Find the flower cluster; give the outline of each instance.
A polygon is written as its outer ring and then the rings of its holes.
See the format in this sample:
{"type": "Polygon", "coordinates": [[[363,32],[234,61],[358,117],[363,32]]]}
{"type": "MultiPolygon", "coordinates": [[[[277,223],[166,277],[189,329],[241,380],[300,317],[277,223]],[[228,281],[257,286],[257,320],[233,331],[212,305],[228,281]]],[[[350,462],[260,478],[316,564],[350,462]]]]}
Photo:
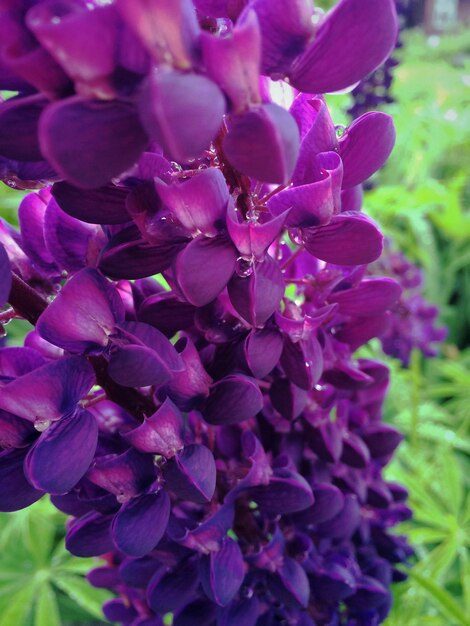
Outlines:
{"type": "Polygon", "coordinates": [[[447,336],[447,327],[435,325],[439,316],[439,308],[425,299],[422,294],[424,279],[422,270],[392,246],[390,240],[386,240],[383,253],[380,259],[369,267],[369,273],[381,276],[385,275],[393,278],[402,286],[402,293],[399,299],[390,310],[389,327],[380,337],[383,349],[385,353],[400,360],[404,367],[409,367],[412,350],[417,349],[427,358],[437,356],[438,344],[443,342],[447,336]]]}
{"type": "Polygon", "coordinates": [[[323,97],[311,93],[343,89],[381,64],[395,44],[396,22],[393,0],[343,0],[324,17],[307,1],[243,0],[117,0],[113,2],[70,0],[3,2],[0,85],[19,94],[0,105],[0,156],[5,180],[12,186],[41,189],[24,197],[19,209],[20,231],[0,223],[0,299],[2,324],[18,314],[35,325],[22,347],[0,349],[0,508],[10,511],[25,507],[49,493],[55,506],[72,517],[65,534],[68,551],[80,556],[104,555],[108,564],[89,573],[91,584],[113,590],[118,596],[103,607],[107,619],[129,626],[159,626],[170,612],[175,626],[376,625],[384,620],[391,605],[390,583],[405,576],[396,566],[411,555],[405,540],[389,529],[410,516],[405,490],[382,476],[402,436],[381,418],[390,373],[382,363],[353,357],[356,348],[387,331],[391,309],[399,300],[402,288],[394,278],[370,276],[368,268],[382,253],[383,237],[377,225],[361,211],[361,185],[387,160],[396,138],[392,120],[384,113],[366,113],[338,136],[323,97]],[[272,97],[279,92],[294,99],[288,110],[272,97]]]}

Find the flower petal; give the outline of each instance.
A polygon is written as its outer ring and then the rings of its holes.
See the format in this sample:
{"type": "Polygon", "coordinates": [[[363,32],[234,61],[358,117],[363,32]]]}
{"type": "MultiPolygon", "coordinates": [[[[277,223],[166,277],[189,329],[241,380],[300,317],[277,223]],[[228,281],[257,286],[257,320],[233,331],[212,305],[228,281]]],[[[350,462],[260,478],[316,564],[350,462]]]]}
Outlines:
{"type": "Polygon", "coordinates": [[[93,224],[119,224],[129,222],[131,218],[126,209],[126,197],[128,192],[121,188],[111,185],[90,190],[83,190],[64,181],[53,184],[52,194],[61,209],[69,215],[81,221],[93,224]]]}
{"type": "Polygon", "coordinates": [[[185,447],[183,451],[179,452],[164,468],[164,475],[168,486],[179,498],[188,500],[199,503],[204,503],[211,500],[215,489],[216,473],[216,468],[214,458],[211,452],[207,447],[197,444],[193,444],[185,447]]]}
{"type": "Polygon", "coordinates": [[[6,450],[0,453],[0,511],[5,512],[10,512],[19,510],[29,506],[38,500],[44,495],[44,491],[37,490],[26,479],[23,469],[23,465],[27,450],[6,450]]]}
{"type": "Polygon", "coordinates": [[[283,347],[283,341],[282,334],[274,328],[267,328],[259,330],[253,330],[247,337],[244,344],[244,352],[247,363],[251,371],[255,378],[261,379],[268,375],[277,364],[281,355],[283,347]]]}
{"type": "Polygon", "coordinates": [[[69,525],[65,539],[65,545],[67,550],[76,556],[85,557],[99,556],[108,552],[112,551],[114,547],[111,535],[111,524],[113,517],[100,514],[101,513],[91,512],[82,517],[75,520],[69,525]]]}
{"type": "Polygon", "coordinates": [[[41,115],[48,105],[48,101],[41,95],[13,98],[1,104],[0,109],[0,154],[6,158],[21,161],[39,161],[43,159],[43,153],[39,146],[38,135],[38,125],[41,115]]]}
{"type": "Polygon", "coordinates": [[[169,520],[171,505],[167,492],[162,489],[158,493],[139,496],[124,504],[115,517],[112,524],[112,537],[117,548],[129,556],[138,557],[144,556],[155,548],[164,534],[169,520]]]}
{"type": "Polygon", "coordinates": [[[235,424],[252,418],[263,408],[263,397],[259,388],[255,380],[249,377],[241,375],[229,375],[214,384],[211,390],[210,395],[203,410],[203,417],[209,424],[224,425],[235,424]]]}
{"type": "Polygon", "coordinates": [[[397,20],[394,0],[342,0],[327,15],[319,27],[312,42],[294,62],[289,73],[291,84],[300,91],[312,93],[325,93],[344,89],[359,81],[383,63],[395,46],[397,34],[397,20]]]}
{"type": "Polygon", "coordinates": [[[107,183],[133,165],[148,144],[148,138],[140,123],[137,111],[130,103],[116,99],[112,101],[97,101],[85,99],[79,96],[74,96],[50,104],[40,119],[39,132],[41,151],[57,172],[73,185],[86,189],[97,188],[107,183]]]}
{"type": "Polygon", "coordinates": [[[159,572],[150,583],[147,592],[147,599],[151,608],[158,614],[162,615],[179,610],[196,596],[196,590],[199,583],[199,575],[197,563],[194,559],[188,559],[177,566],[173,571],[167,572],[162,575],[159,572]]]}
{"type": "Polygon", "coordinates": [[[9,259],[6,251],[3,245],[0,243],[0,306],[3,306],[6,302],[8,300],[11,288],[12,279],[11,274],[11,269],[9,259]]]}
{"type": "Polygon", "coordinates": [[[200,562],[200,573],[202,586],[207,596],[214,602],[220,606],[226,606],[234,597],[238,591],[245,577],[245,569],[243,557],[239,545],[232,539],[227,536],[220,550],[202,558],[200,562]]]}
{"type": "Polygon", "coordinates": [[[347,189],[355,186],[363,182],[384,165],[391,153],[395,143],[396,133],[392,117],[382,112],[370,112],[361,116],[346,130],[339,143],[339,152],[344,166],[343,188],[347,189]]]}
{"type": "Polygon", "coordinates": [[[144,423],[123,435],[128,442],[134,447],[140,451],[163,455],[167,458],[171,458],[175,453],[183,448],[183,433],[184,421],[181,413],[175,404],[168,397],[159,409],[152,415],[145,419],[144,423]]]}
{"type": "Polygon", "coordinates": [[[34,487],[57,495],[64,494],[71,490],[87,471],[94,457],[98,439],[98,425],[93,415],[89,411],[82,410],[77,413],[63,418],[48,428],[31,449],[25,461],[25,472],[28,479],[34,487]]]}
{"type": "Polygon", "coordinates": [[[390,278],[369,278],[364,280],[355,288],[334,292],[329,296],[328,300],[339,304],[339,312],[342,314],[357,317],[365,317],[377,315],[383,313],[395,304],[399,299],[402,289],[396,281],[390,278]]]}

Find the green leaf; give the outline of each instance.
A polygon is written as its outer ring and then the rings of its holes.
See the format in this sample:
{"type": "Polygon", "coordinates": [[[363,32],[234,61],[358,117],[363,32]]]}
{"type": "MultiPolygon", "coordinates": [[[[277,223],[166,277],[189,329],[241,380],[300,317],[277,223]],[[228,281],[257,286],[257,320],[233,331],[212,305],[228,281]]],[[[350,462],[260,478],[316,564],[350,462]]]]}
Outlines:
{"type": "Polygon", "coordinates": [[[38,595],[35,607],[34,626],[61,626],[61,621],[57,602],[55,594],[49,583],[45,582],[38,590],[38,595]]]}
{"type": "Polygon", "coordinates": [[[105,601],[111,598],[111,594],[101,589],[97,589],[93,587],[84,579],[77,576],[67,575],[63,575],[52,580],[53,584],[66,594],[81,607],[94,617],[103,620],[102,605],[105,601]]]}
{"type": "Polygon", "coordinates": [[[23,625],[32,609],[35,591],[35,585],[30,584],[19,591],[9,598],[8,604],[3,611],[0,617],[0,626],[23,626],[23,625]]]}
{"type": "Polygon", "coordinates": [[[468,617],[462,608],[445,589],[431,579],[421,575],[413,569],[409,573],[410,577],[414,579],[429,595],[431,600],[436,607],[449,619],[460,626],[468,626],[470,615],[468,617]]]}

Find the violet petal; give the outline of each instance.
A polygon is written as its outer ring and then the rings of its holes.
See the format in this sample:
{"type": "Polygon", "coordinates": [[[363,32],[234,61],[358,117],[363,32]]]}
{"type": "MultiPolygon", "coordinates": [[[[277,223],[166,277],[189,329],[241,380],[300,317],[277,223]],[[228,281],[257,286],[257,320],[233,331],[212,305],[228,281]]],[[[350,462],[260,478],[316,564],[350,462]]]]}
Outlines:
{"type": "Polygon", "coordinates": [[[67,550],[76,556],[85,557],[99,556],[113,550],[114,546],[111,535],[111,528],[112,516],[105,516],[95,512],[91,512],[82,517],[75,520],[69,525],[65,539],[65,545],[67,550]]]}
{"type": "Polygon", "coordinates": [[[202,586],[207,596],[219,606],[225,606],[231,601],[238,591],[245,577],[245,569],[243,557],[239,546],[234,540],[226,537],[221,549],[218,551],[202,558],[200,562],[200,573],[202,586]]]}
{"type": "Polygon", "coordinates": [[[5,304],[9,297],[11,286],[12,281],[10,264],[8,256],[4,246],[0,243],[0,306],[3,306],[5,304]]]}
{"type": "Polygon", "coordinates": [[[211,500],[215,489],[216,473],[216,467],[213,455],[209,449],[203,445],[195,444],[184,447],[184,450],[176,454],[170,462],[165,465],[164,472],[164,476],[168,486],[179,498],[199,503],[204,503],[211,500]]]}
{"type": "Polygon", "coordinates": [[[197,587],[199,583],[199,575],[197,563],[194,559],[190,559],[177,566],[175,570],[163,574],[163,576],[158,573],[149,585],[147,593],[147,599],[151,608],[157,613],[163,615],[167,613],[176,611],[180,609],[195,597],[197,587]]]}
{"type": "Polygon", "coordinates": [[[121,188],[111,185],[90,190],[84,190],[64,181],[53,184],[52,194],[61,209],[69,215],[81,221],[93,224],[119,224],[129,222],[131,218],[127,211],[125,202],[128,192],[121,188]]]}
{"type": "Polygon", "coordinates": [[[43,154],[38,141],[38,127],[39,119],[48,104],[47,100],[41,95],[13,98],[1,104],[0,109],[0,154],[6,158],[21,161],[39,161],[43,159],[43,154]]]}
{"type": "Polygon", "coordinates": [[[163,455],[167,458],[171,458],[175,453],[183,448],[183,434],[184,422],[182,414],[168,397],[159,409],[139,426],[135,429],[128,432],[123,435],[128,442],[134,447],[140,451],[163,455]]]}
{"type": "Polygon", "coordinates": [[[245,340],[244,347],[245,358],[250,369],[255,378],[261,379],[268,375],[277,364],[281,355],[283,347],[283,341],[282,334],[274,328],[265,328],[260,330],[252,330],[245,340]]]}
{"type": "Polygon", "coordinates": [[[259,388],[255,380],[249,377],[241,375],[230,375],[213,384],[209,397],[203,410],[203,417],[209,424],[224,425],[235,424],[252,418],[263,408],[263,397],[259,388]]]}
{"type": "Polygon", "coordinates": [[[23,465],[27,450],[6,450],[0,453],[0,511],[5,512],[10,512],[19,510],[29,506],[41,498],[45,492],[35,489],[27,480],[23,471],[23,465]]]}

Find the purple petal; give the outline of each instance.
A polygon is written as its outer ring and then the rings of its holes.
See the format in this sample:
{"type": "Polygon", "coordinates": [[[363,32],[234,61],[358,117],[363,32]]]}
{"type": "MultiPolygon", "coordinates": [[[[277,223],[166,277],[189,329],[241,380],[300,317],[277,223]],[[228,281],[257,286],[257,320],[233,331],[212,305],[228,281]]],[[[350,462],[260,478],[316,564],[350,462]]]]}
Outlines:
{"type": "Polygon", "coordinates": [[[273,407],[287,420],[292,420],[298,417],[303,411],[307,404],[308,399],[307,392],[303,389],[301,389],[292,383],[287,379],[280,378],[272,383],[269,393],[273,407]]]}
{"type": "Polygon", "coordinates": [[[315,590],[315,594],[322,600],[327,603],[340,602],[354,593],[356,586],[356,581],[354,575],[346,568],[334,562],[329,562],[321,567],[317,567],[311,574],[312,581],[312,585],[315,590]]]}
{"type": "Polygon", "coordinates": [[[311,448],[320,459],[330,463],[335,463],[340,459],[343,448],[343,444],[340,430],[336,422],[325,421],[308,429],[308,438],[311,448]]]}
{"type": "Polygon", "coordinates": [[[32,96],[13,98],[1,104],[0,109],[0,154],[6,158],[21,161],[39,161],[43,159],[43,153],[39,146],[38,135],[38,125],[39,119],[49,102],[41,95],[32,96]]]}
{"type": "Polygon", "coordinates": [[[148,139],[141,125],[136,111],[130,103],[118,100],[108,101],[94,101],[74,96],[49,105],[41,117],[39,131],[41,150],[45,157],[62,177],[74,185],[86,189],[100,187],[129,168],[138,158],[148,144],[148,139]]]}
{"type": "Polygon", "coordinates": [[[292,513],[308,508],[314,503],[314,497],[311,488],[303,477],[299,474],[286,470],[277,470],[275,475],[271,479],[269,485],[256,487],[249,490],[250,498],[257,503],[261,510],[269,515],[280,515],[292,513]]]}
{"type": "Polygon", "coordinates": [[[167,365],[154,350],[143,346],[133,345],[129,345],[121,348],[117,348],[112,354],[109,363],[108,372],[112,379],[120,385],[127,387],[141,387],[153,385],[160,386],[169,381],[173,374],[167,365]]]}
{"type": "Polygon", "coordinates": [[[143,124],[148,134],[160,144],[167,155],[179,162],[184,163],[201,155],[210,145],[220,128],[225,110],[225,100],[223,94],[216,84],[204,76],[195,74],[186,74],[169,70],[160,70],[149,76],[143,88],[140,101],[140,112],[143,124]]]}
{"type": "Polygon", "coordinates": [[[158,64],[169,64],[180,69],[190,69],[199,32],[199,28],[193,4],[188,0],[118,0],[117,6],[122,16],[143,42],[158,64]]]}
{"type": "Polygon", "coordinates": [[[318,525],[317,530],[320,536],[332,539],[342,539],[346,540],[350,539],[359,525],[360,517],[360,507],[356,496],[352,494],[346,494],[343,509],[334,517],[326,522],[318,525]]]}
{"type": "Polygon", "coordinates": [[[229,198],[229,194],[223,174],[219,169],[207,169],[185,181],[168,185],[158,179],[155,182],[158,193],[163,202],[170,211],[190,232],[212,236],[217,235],[219,223],[224,219],[227,205],[229,198]]]}
{"type": "Polygon", "coordinates": [[[217,622],[218,626],[256,626],[261,607],[256,596],[252,596],[251,598],[245,598],[240,600],[234,601],[222,609],[218,614],[217,622]]]}
{"type": "Polygon", "coordinates": [[[0,381],[5,382],[28,373],[46,363],[47,361],[40,352],[35,349],[28,347],[7,347],[0,349],[0,381]]]}
{"type": "Polygon", "coordinates": [[[171,458],[175,453],[183,448],[183,434],[184,422],[182,414],[168,397],[159,409],[151,416],[145,419],[144,423],[135,429],[128,432],[124,435],[125,439],[134,447],[140,451],[163,455],[167,458],[171,458]]]}
{"type": "Polygon", "coordinates": [[[112,284],[108,281],[97,271],[93,269],[84,269],[79,272],[68,281],[53,301],[40,317],[37,326],[37,330],[42,337],[51,343],[71,352],[80,353],[97,354],[101,352],[107,347],[110,335],[115,332],[115,326],[124,318],[124,307],[120,296],[112,284]]]}
{"type": "Polygon", "coordinates": [[[99,250],[104,243],[105,237],[100,227],[82,222],[68,215],[62,210],[53,198],[47,206],[44,222],[44,236],[46,245],[58,266],[70,272],[74,273],[88,266],[96,266],[99,250]]]}
{"type": "Polygon", "coordinates": [[[131,218],[126,209],[126,199],[128,191],[112,185],[90,190],[84,190],[76,187],[66,182],[58,182],[53,185],[52,194],[61,209],[69,215],[81,221],[93,224],[119,224],[129,222],[131,218]]]}
{"type": "Polygon", "coordinates": [[[120,583],[120,581],[117,569],[112,567],[104,566],[102,567],[98,567],[90,571],[86,576],[87,581],[95,588],[101,588],[115,590],[120,583]]]}
{"type": "Polygon", "coordinates": [[[76,89],[84,95],[101,97],[113,95],[113,90],[105,79],[114,71],[116,63],[116,51],[120,25],[115,7],[111,6],[90,6],[76,0],[61,0],[60,5],[53,1],[37,4],[27,14],[27,25],[41,43],[76,83],[76,89]]]}
{"type": "Polygon", "coordinates": [[[231,502],[237,497],[240,492],[252,487],[259,485],[267,485],[272,475],[272,469],[268,458],[259,440],[249,431],[245,431],[242,437],[243,451],[243,455],[251,462],[251,466],[243,478],[239,480],[234,488],[233,488],[226,497],[226,502],[231,502]]]}
{"type": "Polygon", "coordinates": [[[347,189],[358,185],[366,180],[384,165],[391,153],[395,143],[396,133],[392,117],[382,112],[369,112],[360,117],[349,127],[341,138],[339,144],[339,151],[344,167],[343,187],[347,189]]]}
{"type": "Polygon", "coordinates": [[[185,447],[183,451],[178,453],[165,467],[164,472],[165,479],[169,488],[176,493],[179,498],[188,500],[199,503],[204,503],[210,501],[214,495],[216,476],[216,468],[214,458],[210,450],[204,446],[194,444],[185,447]]]}
{"type": "Polygon", "coordinates": [[[247,363],[251,371],[255,378],[261,379],[268,375],[277,364],[281,355],[283,347],[283,341],[282,334],[274,328],[267,328],[260,330],[253,330],[247,337],[244,344],[244,352],[247,363]]]}
{"type": "Polygon", "coordinates": [[[393,427],[387,424],[369,424],[361,433],[361,437],[368,447],[373,458],[380,458],[390,455],[397,447],[403,439],[403,435],[393,427]]]}
{"type": "Polygon", "coordinates": [[[311,390],[318,381],[323,371],[323,355],[321,347],[315,335],[313,333],[306,339],[302,339],[295,344],[289,337],[285,337],[283,352],[281,358],[281,364],[287,377],[296,385],[302,389],[307,390],[311,390]]]}
{"type": "Polygon", "coordinates": [[[23,463],[28,450],[7,450],[0,453],[0,511],[5,512],[10,512],[19,510],[28,507],[43,496],[44,492],[35,489],[26,479],[23,469],[23,463]]]}
{"type": "Polygon", "coordinates": [[[261,221],[261,216],[256,220],[248,220],[240,221],[240,214],[233,204],[229,203],[226,221],[227,227],[230,237],[242,256],[248,258],[255,257],[258,261],[264,258],[268,249],[271,244],[278,236],[282,230],[285,222],[288,215],[289,209],[272,218],[265,221],[261,221]]]}
{"type": "MultiPolygon", "coordinates": [[[[104,603],[102,608],[103,614],[107,620],[114,622],[119,622],[129,624],[136,624],[136,618],[138,617],[138,613],[133,606],[128,606],[122,599],[114,598],[104,603]]],[[[141,620],[137,621],[138,626],[142,626],[141,620]]],[[[154,626],[161,626],[158,623],[154,626]]],[[[148,626],[145,622],[143,626],[148,626]]]]}
{"type": "Polygon", "coordinates": [[[242,111],[250,105],[260,103],[259,82],[259,73],[261,57],[261,37],[259,21],[255,12],[249,9],[240,16],[231,32],[225,36],[214,36],[206,32],[202,32],[201,41],[204,65],[209,75],[221,88],[231,101],[235,111],[242,111]]]}
{"type": "Polygon", "coordinates": [[[229,121],[229,132],[224,138],[223,149],[231,165],[244,174],[263,182],[282,184],[287,183],[290,179],[294,170],[299,150],[299,131],[293,118],[286,110],[274,104],[265,104],[234,116],[229,121]]]}
{"type": "Polygon", "coordinates": [[[112,537],[117,548],[126,554],[135,557],[141,557],[153,550],[163,536],[169,520],[171,504],[168,495],[163,489],[154,494],[143,495],[133,499],[123,505],[115,517],[112,524],[112,537]]]}
{"type": "Polygon", "coordinates": [[[100,269],[107,275],[115,279],[133,279],[144,278],[162,272],[170,266],[174,258],[184,245],[181,241],[169,241],[160,243],[156,245],[152,245],[142,238],[136,226],[131,225],[112,237],[101,253],[99,264],[100,269]]]}
{"type": "Polygon", "coordinates": [[[11,288],[12,279],[11,274],[11,269],[9,259],[6,251],[3,245],[0,243],[0,306],[3,306],[6,302],[8,300],[11,288]]]}
{"type": "Polygon", "coordinates": [[[176,615],[173,622],[173,626],[194,626],[195,622],[199,626],[213,626],[215,617],[215,607],[212,602],[205,600],[197,600],[187,605],[187,606],[184,610],[176,615]]]}
{"type": "Polygon", "coordinates": [[[389,313],[373,316],[354,319],[351,323],[346,324],[337,329],[335,336],[338,340],[348,344],[353,352],[374,337],[381,337],[389,329],[391,317],[389,313]]]}
{"type": "Polygon", "coordinates": [[[300,606],[304,608],[308,606],[310,594],[310,587],[308,579],[304,569],[297,561],[289,557],[285,557],[284,562],[277,575],[272,577],[270,581],[270,587],[278,598],[284,603],[289,606],[296,607],[300,606]]]}
{"type": "Polygon", "coordinates": [[[375,609],[381,605],[390,598],[390,594],[386,587],[377,580],[367,576],[363,576],[358,583],[354,594],[346,599],[347,606],[360,611],[375,609]]]}
{"type": "Polygon", "coordinates": [[[286,4],[283,0],[254,0],[250,5],[257,13],[260,23],[262,35],[262,73],[278,77],[286,73],[292,62],[303,50],[308,41],[312,36],[314,31],[313,18],[313,4],[300,0],[293,0],[286,4]]]}
{"type": "Polygon", "coordinates": [[[313,40],[306,49],[294,62],[289,73],[291,84],[300,91],[312,93],[325,93],[344,89],[359,81],[383,63],[395,46],[397,34],[397,20],[394,0],[343,0],[329,12],[317,31],[313,40]]]}
{"type": "Polygon", "coordinates": [[[31,193],[24,197],[18,209],[18,216],[21,232],[22,247],[34,264],[46,272],[53,274],[58,273],[58,269],[52,255],[46,246],[44,235],[44,225],[46,208],[50,198],[50,194],[48,190],[44,189],[36,193],[31,193]]]}
{"type": "Polygon", "coordinates": [[[255,380],[249,377],[241,375],[231,375],[222,379],[214,384],[203,411],[203,417],[209,424],[224,425],[235,424],[252,418],[263,408],[263,397],[259,388],[255,380]]]}
{"type": "Polygon", "coordinates": [[[341,204],[343,212],[357,212],[361,211],[363,204],[363,189],[361,184],[357,186],[346,189],[341,192],[341,204]]]}
{"type": "Polygon", "coordinates": [[[112,516],[105,516],[95,512],[91,512],[71,523],[68,528],[65,540],[66,549],[76,556],[84,557],[99,556],[113,550],[114,546],[111,535],[111,528],[112,516]]]}
{"type": "Polygon", "coordinates": [[[194,325],[194,319],[195,307],[188,303],[179,301],[174,295],[166,292],[152,295],[144,300],[138,311],[138,317],[139,321],[144,322],[155,327],[168,337],[173,337],[177,332],[186,330],[194,325]]]}
{"type": "Polygon", "coordinates": [[[75,409],[78,402],[89,390],[95,382],[94,372],[91,366],[83,357],[68,357],[44,365],[15,379],[3,386],[0,396],[0,408],[37,424],[38,429],[45,427],[75,409]]]}
{"type": "Polygon", "coordinates": [[[245,577],[245,567],[243,557],[240,549],[237,543],[233,540],[227,537],[222,547],[219,551],[202,558],[200,562],[200,573],[202,586],[207,596],[219,606],[226,606],[234,597],[238,591],[245,577]]]}
{"type": "Polygon", "coordinates": [[[336,486],[329,484],[316,485],[312,488],[315,500],[312,506],[294,515],[294,519],[302,524],[319,524],[327,521],[333,518],[343,509],[344,503],[344,497],[342,492],[336,486]]]}
{"type": "Polygon", "coordinates": [[[175,570],[162,574],[158,573],[150,583],[147,593],[147,599],[151,608],[157,613],[162,615],[179,610],[195,597],[197,587],[199,583],[199,575],[197,563],[194,559],[189,559],[182,563],[175,570]]]}
{"type": "Polygon", "coordinates": [[[5,411],[0,410],[0,447],[4,449],[13,448],[22,448],[30,445],[38,435],[38,431],[35,430],[31,423],[12,414],[5,411]]]}
{"type": "Polygon", "coordinates": [[[98,425],[93,415],[89,411],[82,410],[78,413],[63,418],[48,428],[31,449],[25,461],[25,472],[28,479],[34,487],[58,495],[66,493],[71,490],[87,471],[94,457],[98,439],[98,425]]]}
{"type": "Polygon", "coordinates": [[[187,300],[192,304],[199,307],[203,306],[214,300],[225,287],[235,270],[236,260],[236,252],[232,245],[222,237],[210,238],[199,236],[183,249],[176,259],[175,268],[178,284],[187,300]]]}
{"type": "Polygon", "coordinates": [[[119,577],[125,584],[131,587],[145,589],[158,568],[159,566],[159,561],[150,556],[136,559],[132,558],[128,558],[123,561],[119,567],[119,577]]]}
{"type": "Polygon", "coordinates": [[[168,533],[172,540],[192,550],[205,554],[220,549],[221,543],[233,525],[234,517],[234,507],[232,503],[224,503],[216,512],[211,514],[194,528],[188,529],[186,525],[177,525],[174,518],[169,528],[168,533]]]}
{"type": "Polygon", "coordinates": [[[391,308],[399,299],[402,289],[396,281],[390,278],[370,278],[364,280],[355,288],[332,293],[328,298],[330,302],[335,302],[339,304],[339,312],[344,315],[363,317],[378,315],[391,308]]]}
{"type": "Polygon", "coordinates": [[[175,347],[179,352],[185,367],[181,372],[175,372],[172,378],[166,386],[165,390],[168,395],[181,410],[190,410],[195,406],[199,406],[202,401],[209,395],[210,385],[213,381],[204,368],[198,352],[193,343],[188,337],[182,335],[175,347]]]}
{"type": "Polygon", "coordinates": [[[383,246],[383,237],[380,231],[373,221],[360,213],[343,213],[333,217],[328,225],[313,229],[304,232],[305,247],[312,254],[321,260],[340,265],[360,265],[370,263],[378,258],[382,252],[383,246]]]}
{"type": "Polygon", "coordinates": [[[124,502],[144,492],[155,479],[155,469],[152,456],[142,454],[132,448],[120,455],[113,454],[97,458],[87,474],[87,478],[96,485],[115,495],[120,502],[124,502]]]}
{"type": "Polygon", "coordinates": [[[317,154],[310,163],[310,169],[306,174],[306,178],[310,181],[296,187],[291,187],[280,192],[269,201],[269,208],[274,214],[278,214],[291,207],[287,221],[287,225],[308,228],[329,223],[334,213],[340,210],[340,197],[342,174],[342,164],[339,155],[334,152],[317,154]]]}
{"type": "Polygon", "coordinates": [[[351,432],[347,432],[346,436],[343,437],[343,451],[341,457],[341,462],[351,467],[362,469],[366,468],[370,462],[370,456],[369,451],[366,445],[360,437],[351,432]]]}
{"type": "Polygon", "coordinates": [[[228,292],[232,305],[242,318],[254,327],[262,327],[272,314],[278,309],[285,290],[284,277],[277,262],[273,260],[268,254],[263,261],[254,264],[252,273],[246,277],[234,276],[228,284],[228,292]]]}

